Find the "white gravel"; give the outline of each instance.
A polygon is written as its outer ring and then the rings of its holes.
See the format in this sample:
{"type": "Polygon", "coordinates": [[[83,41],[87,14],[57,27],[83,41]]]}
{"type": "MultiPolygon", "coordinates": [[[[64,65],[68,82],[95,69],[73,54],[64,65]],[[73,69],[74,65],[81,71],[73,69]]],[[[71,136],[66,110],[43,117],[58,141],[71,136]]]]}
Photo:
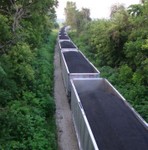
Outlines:
{"type": "Polygon", "coordinates": [[[55,48],[54,65],[54,70],[55,68],[54,75],[54,94],[56,106],[56,120],[58,135],[58,150],[79,150],[77,140],[75,132],[74,127],[72,120],[71,112],[70,108],[66,94],[64,84],[63,86],[63,81],[61,73],[60,60],[58,45],[58,43],[55,48]]]}

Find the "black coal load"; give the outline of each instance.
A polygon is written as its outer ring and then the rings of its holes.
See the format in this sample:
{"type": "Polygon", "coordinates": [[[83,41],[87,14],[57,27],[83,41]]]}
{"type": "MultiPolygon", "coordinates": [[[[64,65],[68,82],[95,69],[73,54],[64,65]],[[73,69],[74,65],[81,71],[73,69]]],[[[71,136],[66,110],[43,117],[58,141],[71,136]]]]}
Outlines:
{"type": "Polygon", "coordinates": [[[65,32],[61,32],[63,33],[59,33],[59,36],[67,36],[67,33],[65,32]]]}
{"type": "Polygon", "coordinates": [[[97,73],[97,72],[93,67],[85,58],[80,52],[68,51],[70,52],[64,52],[63,54],[65,58],[68,68],[70,73],[97,73]]]}
{"type": "Polygon", "coordinates": [[[64,31],[60,31],[59,34],[59,36],[64,36],[68,34],[64,31]]]}
{"type": "MultiPolygon", "coordinates": [[[[148,131],[139,121],[135,116],[132,111],[128,108],[122,100],[117,97],[113,95],[97,89],[92,89],[91,91],[89,87],[89,90],[83,90],[83,92],[78,92],[80,99],[86,115],[92,131],[94,135],[96,141],[99,148],[99,150],[148,150],[148,131]]],[[[78,87],[77,89],[76,87],[77,91],[79,91],[78,87]]]]}
{"type": "Polygon", "coordinates": [[[62,27],[59,33],[59,35],[65,35],[66,34],[65,27],[62,27]]]}
{"type": "Polygon", "coordinates": [[[61,28],[60,31],[61,32],[65,32],[65,26],[61,28]]]}
{"type": "Polygon", "coordinates": [[[70,38],[66,35],[59,35],[59,39],[61,40],[65,40],[66,38],[66,40],[70,38]]]}
{"type": "Polygon", "coordinates": [[[76,48],[76,46],[70,41],[62,41],[60,42],[61,48],[76,48]]]}

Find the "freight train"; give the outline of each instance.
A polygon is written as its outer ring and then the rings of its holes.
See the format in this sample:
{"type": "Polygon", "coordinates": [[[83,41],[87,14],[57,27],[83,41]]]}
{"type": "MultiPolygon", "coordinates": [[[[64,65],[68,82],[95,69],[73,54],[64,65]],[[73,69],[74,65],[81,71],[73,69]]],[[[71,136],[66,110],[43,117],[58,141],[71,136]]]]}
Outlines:
{"type": "Polygon", "coordinates": [[[115,88],[107,79],[100,77],[100,72],[85,56],[72,41],[68,35],[66,27],[60,29],[58,37],[59,49],[61,66],[63,79],[65,88],[67,95],[70,99],[70,104],[72,112],[72,116],[80,150],[148,150],[148,124],[144,120],[135,110],[115,88]]]}

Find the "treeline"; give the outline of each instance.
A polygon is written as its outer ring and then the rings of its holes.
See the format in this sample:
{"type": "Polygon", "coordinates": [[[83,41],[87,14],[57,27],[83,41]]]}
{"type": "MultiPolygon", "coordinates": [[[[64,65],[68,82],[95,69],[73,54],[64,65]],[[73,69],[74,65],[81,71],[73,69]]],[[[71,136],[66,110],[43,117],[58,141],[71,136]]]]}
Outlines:
{"type": "Polygon", "coordinates": [[[56,40],[56,34],[51,32],[53,26],[55,21],[55,13],[54,8],[57,2],[53,0],[43,0],[45,1],[37,0],[10,0],[6,1],[2,0],[0,3],[0,150],[41,150],[45,149],[50,150],[56,149],[56,131],[54,115],[55,107],[53,96],[53,61],[54,47],[56,40]]]}
{"type": "Polygon", "coordinates": [[[71,9],[68,4],[65,9],[67,10],[70,9],[75,19],[73,19],[69,24],[68,20],[68,16],[66,15],[67,21],[67,25],[71,25],[73,30],[70,34],[72,38],[75,42],[79,49],[83,51],[92,62],[97,66],[101,73],[101,76],[107,78],[134,107],[142,116],[147,122],[148,120],[148,65],[148,16],[147,18],[148,10],[148,2],[147,0],[140,4],[131,5],[127,9],[122,5],[113,5],[111,9],[110,19],[100,19],[96,20],[86,19],[86,13],[82,13],[84,9],[78,11],[72,2],[68,2],[71,4],[71,9]],[[78,12],[81,13],[81,16],[75,17],[78,12]],[[75,25],[72,24],[76,24],[79,22],[80,24],[79,28],[75,25]]]}

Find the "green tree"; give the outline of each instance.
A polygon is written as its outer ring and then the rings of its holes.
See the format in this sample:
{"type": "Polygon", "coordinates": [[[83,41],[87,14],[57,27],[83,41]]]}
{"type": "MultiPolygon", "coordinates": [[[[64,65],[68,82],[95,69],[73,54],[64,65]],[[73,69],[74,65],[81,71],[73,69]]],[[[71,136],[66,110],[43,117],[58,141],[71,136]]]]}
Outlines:
{"type": "Polygon", "coordinates": [[[91,21],[90,14],[90,10],[87,8],[82,8],[82,10],[81,11],[77,11],[77,13],[76,17],[77,15],[76,20],[76,29],[78,33],[79,33],[86,24],[90,21],[91,21]]]}
{"type": "Polygon", "coordinates": [[[23,150],[36,149],[40,150],[45,149],[56,149],[56,139],[54,114],[55,110],[55,105],[53,99],[53,51],[56,39],[56,36],[51,33],[55,18],[55,11],[54,9],[57,4],[57,0],[46,0],[42,1],[38,0],[10,0],[6,1],[2,0],[0,4],[0,77],[0,149],[21,149],[23,150]]]}
{"type": "Polygon", "coordinates": [[[76,4],[77,3],[73,2],[68,1],[66,5],[65,12],[66,20],[66,24],[71,26],[72,28],[76,28],[76,19],[77,15],[76,17],[77,11],[76,4]]]}
{"type": "Polygon", "coordinates": [[[90,15],[90,10],[87,8],[82,8],[82,10],[78,10],[76,6],[76,4],[77,3],[73,2],[68,1],[66,5],[65,11],[66,21],[66,25],[70,25],[73,29],[76,29],[78,33],[79,33],[84,26],[85,25],[91,20],[90,15]]]}

